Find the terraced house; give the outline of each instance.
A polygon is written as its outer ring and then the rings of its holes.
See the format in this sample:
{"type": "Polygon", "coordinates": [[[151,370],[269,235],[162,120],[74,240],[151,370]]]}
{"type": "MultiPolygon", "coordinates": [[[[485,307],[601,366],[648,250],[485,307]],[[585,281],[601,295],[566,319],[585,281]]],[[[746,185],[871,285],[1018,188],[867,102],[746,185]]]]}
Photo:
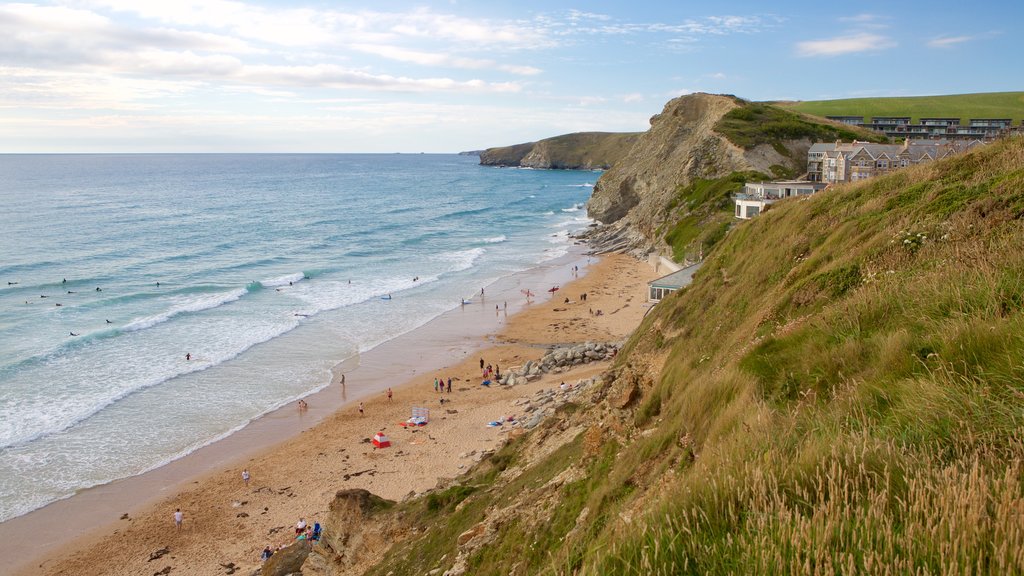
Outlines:
{"type": "Polygon", "coordinates": [[[854,182],[870,178],[913,165],[930,162],[954,155],[980,145],[981,141],[926,141],[914,142],[908,139],[901,144],[877,144],[855,141],[851,143],[836,142],[831,144],[819,143],[812,145],[808,152],[807,179],[814,182],[835,183],[854,182]]]}

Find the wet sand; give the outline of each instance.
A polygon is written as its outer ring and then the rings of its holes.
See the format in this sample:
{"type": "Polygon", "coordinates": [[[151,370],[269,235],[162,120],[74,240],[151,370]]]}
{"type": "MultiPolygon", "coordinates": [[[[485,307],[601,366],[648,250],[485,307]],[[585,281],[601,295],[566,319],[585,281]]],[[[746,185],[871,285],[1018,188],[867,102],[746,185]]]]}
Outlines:
{"type": "MultiPolygon", "coordinates": [[[[574,281],[571,267],[587,268],[588,257],[576,255],[530,273],[511,277],[486,289],[486,295],[360,357],[358,367],[352,362],[337,367],[332,385],[306,399],[310,407],[302,413],[293,405],[266,416],[225,439],[155,471],[94,489],[0,525],[0,554],[8,561],[4,569],[23,574],[143,574],[171,566],[174,573],[224,574],[221,564],[233,562],[246,573],[259,565],[258,554],[264,545],[284,543],[299,516],[312,523],[323,517],[333,493],[342,488],[365,488],[386,498],[398,500],[434,487],[439,478],[454,477],[474,462],[459,455],[496,447],[505,433],[485,426],[488,421],[511,414],[511,401],[557,384],[556,377],[513,388],[479,386],[479,358],[500,366],[503,372],[543,355],[543,346],[554,343],[621,340],[637,325],[646,309],[646,281],[657,276],[649,266],[625,256],[605,256],[574,281]],[[396,425],[409,417],[413,405],[431,408],[431,424],[412,432],[396,425]],[[450,402],[441,407],[432,386],[434,376],[454,379],[450,402]],[[377,430],[390,434],[395,446],[377,452],[366,442],[377,430]],[[528,284],[537,293],[552,285],[563,286],[553,297],[543,291],[528,306],[519,291],[528,284]],[[179,507],[186,513],[183,531],[175,533],[172,514],[179,507]],[[150,563],[149,554],[166,546],[172,553],[150,563]],[[247,467],[253,477],[247,487],[240,472],[247,467]],[[383,390],[391,386],[395,397],[389,403],[383,390]],[[365,403],[365,414],[360,417],[356,404],[365,403]]],[[[568,381],[591,377],[607,366],[592,365],[556,376],[568,381]]]]}

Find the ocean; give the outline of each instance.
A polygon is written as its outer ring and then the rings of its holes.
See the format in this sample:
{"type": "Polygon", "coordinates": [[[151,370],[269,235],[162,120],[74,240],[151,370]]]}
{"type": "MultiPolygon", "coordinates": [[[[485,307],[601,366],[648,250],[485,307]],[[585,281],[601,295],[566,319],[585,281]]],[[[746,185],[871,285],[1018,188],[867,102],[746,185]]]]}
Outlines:
{"type": "Polygon", "coordinates": [[[154,469],[242,428],[251,420],[329,385],[332,368],[424,324],[479,294],[480,288],[564,256],[573,244],[569,234],[589,226],[584,207],[598,173],[507,169],[479,166],[477,157],[453,155],[170,155],[0,155],[0,479],[0,521],[8,520],[84,489],[154,469]]]}

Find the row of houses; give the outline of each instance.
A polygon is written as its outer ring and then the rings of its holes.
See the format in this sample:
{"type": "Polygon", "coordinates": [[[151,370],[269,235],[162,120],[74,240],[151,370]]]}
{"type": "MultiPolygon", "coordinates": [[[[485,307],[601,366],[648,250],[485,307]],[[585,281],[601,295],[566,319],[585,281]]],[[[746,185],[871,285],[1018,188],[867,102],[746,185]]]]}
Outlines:
{"type": "Polygon", "coordinates": [[[965,141],[913,141],[907,139],[901,144],[877,144],[857,141],[851,142],[817,143],[811,146],[808,152],[806,179],[747,183],[743,191],[734,195],[735,217],[739,219],[749,219],[761,213],[771,204],[782,199],[812,195],[834,184],[860,181],[914,165],[931,162],[964,152],[983,143],[979,140],[965,141]]]}
{"type": "Polygon", "coordinates": [[[912,141],[908,138],[901,144],[878,144],[855,141],[848,143],[841,142],[813,144],[808,151],[807,166],[807,180],[814,182],[823,182],[828,184],[860,181],[913,165],[931,162],[964,152],[982,143],[980,140],[938,140],[912,141]]]}
{"type": "Polygon", "coordinates": [[[846,124],[879,131],[891,137],[935,138],[977,140],[989,140],[1021,128],[1019,124],[1014,126],[1012,118],[970,118],[967,125],[961,125],[961,118],[920,118],[917,124],[912,123],[912,117],[873,117],[870,122],[865,122],[865,116],[825,116],[829,119],[846,124]]]}

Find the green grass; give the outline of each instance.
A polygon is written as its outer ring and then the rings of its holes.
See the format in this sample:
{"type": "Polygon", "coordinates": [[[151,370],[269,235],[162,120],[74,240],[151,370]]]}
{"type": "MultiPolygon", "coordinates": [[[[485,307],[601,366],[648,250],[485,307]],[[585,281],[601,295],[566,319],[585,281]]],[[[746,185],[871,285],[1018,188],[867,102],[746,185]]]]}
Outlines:
{"type": "MultiPolygon", "coordinates": [[[[618,356],[616,380],[641,381],[642,397],[631,409],[581,408],[563,416],[605,432],[599,454],[586,454],[579,438],[527,466],[523,448],[542,444],[554,422],[502,450],[466,484],[478,489],[441,492],[433,511],[424,503],[414,517],[427,532],[389,557],[394,561],[374,574],[445,567],[455,552],[450,540],[493,510],[514,511],[497,523],[498,538],[472,557],[472,574],[674,575],[679,574],[1024,574],[1024,297],[1024,138],[997,142],[970,153],[785,204],[739,225],[717,243],[691,286],[658,304],[618,356]],[[496,469],[520,470],[519,476],[497,475],[496,469]],[[559,476],[575,468],[581,475],[559,476]]],[[[713,199],[694,188],[685,197],[713,199]]]]}
{"type": "Polygon", "coordinates": [[[805,113],[823,117],[843,115],[864,116],[867,123],[875,116],[910,116],[915,124],[922,117],[942,117],[961,118],[961,125],[967,125],[970,118],[1012,118],[1017,126],[1024,117],[1024,92],[998,92],[955,95],[867,98],[775,103],[779,106],[805,113]]]}
{"type": "Polygon", "coordinates": [[[481,153],[481,164],[492,165],[518,166],[528,154],[535,152],[550,159],[550,168],[559,169],[575,169],[608,168],[623,158],[640,136],[640,133],[622,133],[585,132],[562,135],[535,142],[503,147],[489,148],[481,153]]]}
{"type": "Polygon", "coordinates": [[[740,100],[741,106],[732,110],[724,115],[715,126],[716,131],[741,148],[749,149],[761,144],[769,144],[785,156],[790,155],[782,145],[782,141],[807,139],[813,142],[857,139],[878,142],[888,141],[884,136],[857,128],[841,126],[819,122],[778,106],[764,103],[747,102],[740,100]]]}

